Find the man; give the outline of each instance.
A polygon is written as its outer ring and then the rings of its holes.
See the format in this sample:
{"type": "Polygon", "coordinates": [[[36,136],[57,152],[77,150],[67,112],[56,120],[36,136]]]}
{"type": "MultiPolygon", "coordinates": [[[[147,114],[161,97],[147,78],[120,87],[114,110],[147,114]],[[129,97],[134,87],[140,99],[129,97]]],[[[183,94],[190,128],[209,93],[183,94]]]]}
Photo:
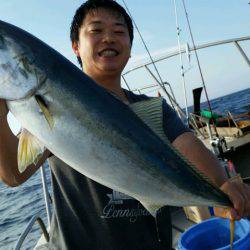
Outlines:
{"type": "MultiPolygon", "coordinates": [[[[150,250],[171,249],[171,231],[167,228],[170,224],[170,215],[167,207],[159,211],[156,220],[146,211],[138,201],[99,184],[78,173],[47,151],[38,164],[29,166],[22,175],[18,172],[16,156],[18,140],[11,132],[8,126],[6,117],[8,112],[5,101],[0,100],[0,177],[7,184],[11,186],[19,185],[28,179],[48,157],[52,175],[54,213],[51,224],[49,245],[51,249],[70,249],[121,250],[125,249],[138,250],[150,250]]],[[[121,88],[121,73],[129,58],[133,39],[133,28],[131,20],[123,8],[113,0],[89,0],[78,9],[74,17],[71,28],[72,47],[84,72],[126,104],[146,99],[146,96],[138,96],[121,88]]],[[[226,212],[226,217],[237,219],[250,213],[250,190],[246,185],[238,183],[230,183],[217,160],[189,130],[184,126],[170,107],[165,102],[164,107],[164,129],[166,135],[175,147],[202,171],[211,178],[213,182],[228,194],[234,205],[235,209],[231,209],[219,211],[219,216],[226,212]]]]}

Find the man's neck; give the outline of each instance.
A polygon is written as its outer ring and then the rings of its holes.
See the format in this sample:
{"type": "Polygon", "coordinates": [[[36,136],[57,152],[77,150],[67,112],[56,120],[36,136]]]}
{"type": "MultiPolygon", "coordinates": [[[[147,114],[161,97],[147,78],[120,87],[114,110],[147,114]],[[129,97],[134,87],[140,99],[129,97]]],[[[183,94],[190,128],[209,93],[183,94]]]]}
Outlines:
{"type": "Polygon", "coordinates": [[[109,77],[111,76],[103,77],[103,76],[100,78],[96,77],[92,77],[92,79],[96,81],[97,84],[105,88],[105,89],[113,94],[123,101],[127,102],[128,101],[126,96],[122,88],[121,87],[121,81],[120,76],[118,77],[109,77]]]}

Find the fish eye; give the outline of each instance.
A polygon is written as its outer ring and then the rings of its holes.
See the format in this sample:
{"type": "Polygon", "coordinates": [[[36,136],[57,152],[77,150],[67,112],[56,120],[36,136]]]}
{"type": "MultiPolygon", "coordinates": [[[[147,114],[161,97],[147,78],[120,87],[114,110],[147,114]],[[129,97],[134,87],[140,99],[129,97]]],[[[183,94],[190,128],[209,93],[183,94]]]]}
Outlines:
{"type": "Polygon", "coordinates": [[[20,57],[19,55],[18,62],[18,70],[23,76],[23,78],[24,76],[27,80],[29,77],[28,73],[32,73],[31,64],[27,57],[25,55],[21,55],[20,57]]]}
{"type": "Polygon", "coordinates": [[[17,68],[18,66],[18,70],[23,76],[24,77],[27,79],[28,79],[28,73],[26,72],[30,72],[30,69],[28,64],[24,57],[21,57],[19,60],[18,64],[17,68]]]}
{"type": "Polygon", "coordinates": [[[20,62],[24,70],[25,70],[30,73],[31,73],[31,69],[29,59],[28,61],[27,57],[24,56],[20,58],[20,62]]]}

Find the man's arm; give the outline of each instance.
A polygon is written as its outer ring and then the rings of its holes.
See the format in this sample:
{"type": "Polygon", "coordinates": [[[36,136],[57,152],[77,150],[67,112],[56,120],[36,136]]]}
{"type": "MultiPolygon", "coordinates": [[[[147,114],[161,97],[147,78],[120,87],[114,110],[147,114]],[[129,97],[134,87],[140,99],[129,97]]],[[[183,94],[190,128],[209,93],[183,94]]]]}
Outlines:
{"type": "Polygon", "coordinates": [[[186,132],[177,137],[173,142],[173,146],[179,150],[183,155],[200,170],[213,181],[215,185],[220,187],[223,183],[227,181],[227,176],[224,170],[221,166],[218,160],[214,154],[208,150],[200,140],[191,132],[186,132]]]}
{"type": "Polygon", "coordinates": [[[182,134],[175,139],[172,144],[176,148],[192,163],[200,170],[206,175],[223,191],[228,195],[234,205],[234,209],[215,209],[215,215],[222,217],[225,217],[233,219],[239,219],[243,216],[250,216],[250,190],[249,186],[242,183],[233,183],[229,181],[224,170],[221,166],[218,160],[203,144],[198,138],[196,138],[192,132],[187,132],[182,134]]]}
{"type": "Polygon", "coordinates": [[[33,175],[36,170],[42,165],[49,155],[47,150],[42,157],[36,165],[33,164],[27,167],[27,169],[22,173],[19,172],[17,162],[17,157],[18,139],[11,131],[8,124],[7,119],[8,109],[5,101],[0,98],[0,179],[9,186],[17,186],[21,184],[26,181],[29,177],[33,175]]]}

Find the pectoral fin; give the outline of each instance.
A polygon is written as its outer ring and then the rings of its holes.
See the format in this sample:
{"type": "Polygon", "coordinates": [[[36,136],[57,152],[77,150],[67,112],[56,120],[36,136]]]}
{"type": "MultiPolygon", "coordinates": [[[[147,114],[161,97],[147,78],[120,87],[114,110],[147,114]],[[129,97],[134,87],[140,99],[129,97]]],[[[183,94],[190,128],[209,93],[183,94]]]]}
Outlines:
{"type": "Polygon", "coordinates": [[[140,201],[141,203],[148,211],[153,217],[156,217],[156,214],[159,209],[165,205],[153,204],[149,203],[140,201]]]}
{"type": "Polygon", "coordinates": [[[42,155],[45,150],[45,148],[38,139],[28,132],[27,130],[23,129],[19,137],[18,154],[18,168],[20,173],[24,172],[27,167],[28,166],[32,164],[37,164],[42,155]]]}
{"type": "Polygon", "coordinates": [[[44,100],[42,96],[38,95],[36,95],[35,98],[44,116],[47,121],[50,128],[52,129],[54,126],[54,120],[52,115],[48,108],[48,106],[44,100]]]}

